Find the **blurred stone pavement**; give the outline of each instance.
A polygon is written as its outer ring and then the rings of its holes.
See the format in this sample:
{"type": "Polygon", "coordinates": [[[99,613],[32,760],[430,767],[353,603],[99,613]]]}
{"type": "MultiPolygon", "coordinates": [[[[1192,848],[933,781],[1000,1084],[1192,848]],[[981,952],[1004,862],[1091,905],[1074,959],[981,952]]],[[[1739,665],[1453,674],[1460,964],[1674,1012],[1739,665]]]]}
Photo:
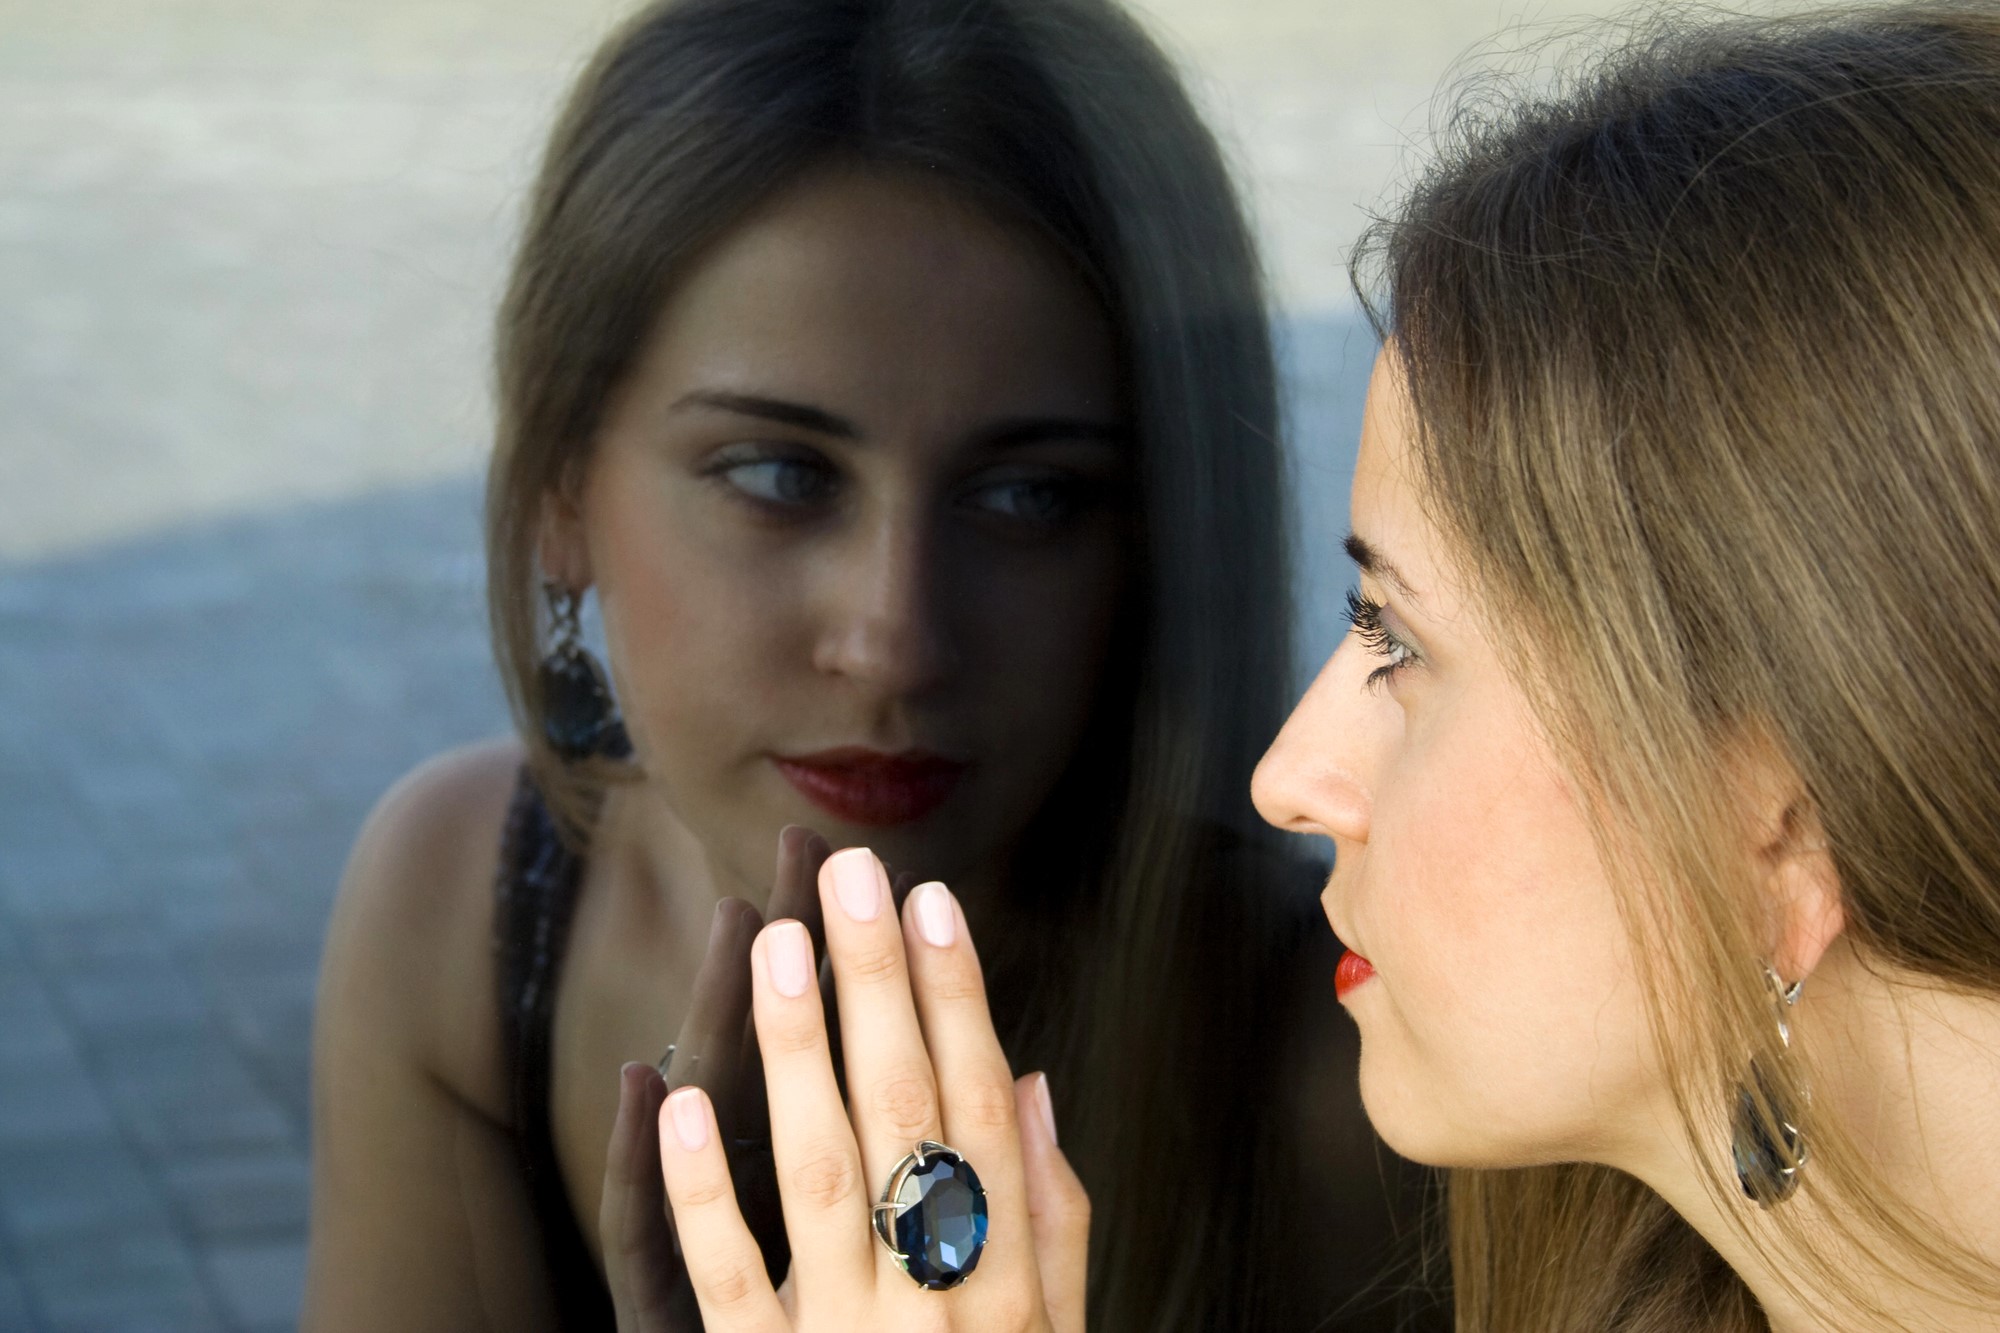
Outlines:
{"type": "Polygon", "coordinates": [[[304,1259],[310,1021],[320,936],[348,843],[383,786],[428,753],[503,728],[506,718],[484,641],[476,551],[476,487],[467,480],[232,521],[0,574],[0,991],[0,1329],[278,1329],[294,1323],[304,1259]]]}

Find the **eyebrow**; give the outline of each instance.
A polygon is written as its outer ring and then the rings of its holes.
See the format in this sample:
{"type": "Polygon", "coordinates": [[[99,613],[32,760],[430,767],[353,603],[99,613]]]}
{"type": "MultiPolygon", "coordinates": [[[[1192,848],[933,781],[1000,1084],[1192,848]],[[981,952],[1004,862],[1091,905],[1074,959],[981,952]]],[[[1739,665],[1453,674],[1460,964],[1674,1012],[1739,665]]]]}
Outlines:
{"type": "Polygon", "coordinates": [[[1358,534],[1350,532],[1343,541],[1343,548],[1361,571],[1387,582],[1408,597],[1416,598],[1416,594],[1407,580],[1381,553],[1358,534]]]}
{"type": "MultiPolygon", "coordinates": [[[[680,397],[669,410],[677,412],[695,407],[749,416],[843,439],[861,441],[862,433],[854,423],[824,410],[808,405],[765,396],[716,390],[697,390],[680,397]]],[[[1085,440],[1125,446],[1131,440],[1131,430],[1118,423],[1077,418],[1037,417],[1005,420],[978,435],[977,443],[992,448],[1011,448],[1052,440],[1085,440]]]]}
{"type": "Polygon", "coordinates": [[[705,408],[754,417],[841,438],[858,440],[861,434],[855,425],[835,415],[811,406],[763,396],[712,390],[698,390],[684,395],[673,404],[672,411],[677,412],[691,408],[705,408]]]}

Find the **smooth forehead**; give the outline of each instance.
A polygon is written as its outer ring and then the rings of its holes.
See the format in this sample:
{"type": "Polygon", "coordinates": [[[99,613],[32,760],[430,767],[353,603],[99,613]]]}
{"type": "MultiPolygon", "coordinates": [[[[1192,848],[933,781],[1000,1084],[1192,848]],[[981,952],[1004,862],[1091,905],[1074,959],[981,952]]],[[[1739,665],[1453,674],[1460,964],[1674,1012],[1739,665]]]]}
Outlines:
{"type": "Polygon", "coordinates": [[[1350,500],[1350,521],[1355,535],[1381,556],[1384,566],[1398,571],[1405,592],[1432,620],[1454,620],[1469,613],[1478,620],[1486,589],[1464,558],[1462,545],[1439,529],[1425,500],[1424,484],[1417,446],[1419,425],[1401,362],[1392,344],[1383,346],[1371,374],[1350,500]]]}
{"type": "Polygon", "coordinates": [[[894,256],[893,272],[938,280],[1013,282],[1028,274],[1066,287],[1075,281],[1053,249],[1026,225],[1004,220],[978,205],[965,189],[902,168],[836,161],[808,170],[764,199],[697,260],[698,269],[791,264],[796,267],[849,260],[862,248],[877,260],[894,256]]]}
{"type": "Polygon", "coordinates": [[[1412,523],[1420,522],[1411,465],[1414,424],[1405,378],[1393,346],[1385,344],[1376,357],[1368,387],[1351,494],[1351,522],[1357,534],[1375,545],[1410,540],[1412,523]]]}
{"type": "Polygon", "coordinates": [[[962,192],[903,171],[841,164],[816,169],[778,191],[698,256],[668,293],[647,359],[653,369],[695,374],[740,371],[747,357],[761,369],[838,378],[861,372],[890,384],[941,374],[962,384],[1000,373],[1064,379],[1063,367],[1108,373],[1113,337],[1095,296],[1049,242],[980,208],[962,192]]]}

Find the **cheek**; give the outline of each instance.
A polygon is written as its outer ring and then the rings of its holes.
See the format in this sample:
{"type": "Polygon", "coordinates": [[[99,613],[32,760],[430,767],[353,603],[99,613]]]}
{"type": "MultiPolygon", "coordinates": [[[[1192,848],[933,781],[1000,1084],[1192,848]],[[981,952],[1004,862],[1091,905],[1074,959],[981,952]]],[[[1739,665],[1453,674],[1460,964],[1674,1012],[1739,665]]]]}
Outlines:
{"type": "Polygon", "coordinates": [[[1407,798],[1378,806],[1372,838],[1397,853],[1399,916],[1419,928],[1431,945],[1424,954],[1436,964],[1469,967],[1472,975],[1509,970],[1509,960],[1553,944],[1548,931],[1564,919],[1557,905],[1575,897],[1563,887],[1587,876],[1592,858],[1578,840],[1583,831],[1558,786],[1504,748],[1457,752],[1449,765],[1425,765],[1417,754],[1407,781],[1398,785],[1407,798]]]}
{"type": "Polygon", "coordinates": [[[1513,727],[1488,726],[1460,732],[1435,763],[1420,742],[1405,750],[1379,790],[1365,858],[1366,885],[1355,921],[1385,979],[1386,1022],[1371,1025],[1363,1012],[1364,1080],[1422,1159],[1468,1165],[1505,1165],[1558,1158],[1597,1140],[1611,1111],[1633,1087],[1644,1020],[1630,981],[1629,945],[1587,823],[1567,786],[1541,749],[1513,727]]]}
{"type": "Polygon", "coordinates": [[[762,710],[784,694],[780,670],[793,617],[782,594],[794,581],[776,577],[754,553],[736,549],[702,530],[700,513],[681,513],[657,478],[629,467],[607,469],[589,514],[593,571],[597,579],[620,704],[650,772],[699,760],[720,741],[720,725],[747,709],[762,710]]]}

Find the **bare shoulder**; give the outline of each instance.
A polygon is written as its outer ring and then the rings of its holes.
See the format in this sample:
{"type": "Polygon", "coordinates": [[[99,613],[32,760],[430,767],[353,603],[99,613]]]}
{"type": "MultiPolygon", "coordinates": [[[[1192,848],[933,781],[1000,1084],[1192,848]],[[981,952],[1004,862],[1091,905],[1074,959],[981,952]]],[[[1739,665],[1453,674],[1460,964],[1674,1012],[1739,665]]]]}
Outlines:
{"type": "Polygon", "coordinates": [[[362,827],[349,863],[342,896],[361,899],[368,909],[393,914],[410,927],[430,925],[457,906],[455,895],[435,890],[466,886],[481,871],[495,868],[499,836],[523,757],[523,748],[514,738],[499,738],[449,751],[424,762],[393,785],[377,803],[362,827]]]}
{"type": "Polygon", "coordinates": [[[495,1024],[491,936],[501,834],[524,754],[518,740],[503,738],[459,748],[427,760],[392,786],[367,817],[351,853],[329,929],[320,1005],[338,1011],[365,1010],[395,1022],[409,1055],[454,1091],[498,1118],[504,1118],[505,1100],[493,1060],[495,1024]]]}
{"type": "Polygon", "coordinates": [[[497,851],[521,757],[518,746],[506,741],[455,751],[420,766],[387,793],[365,823],[351,856],[327,933],[314,1028],[312,1223],[303,1323],[309,1330],[388,1327],[447,1330],[523,1330],[550,1326],[553,1312],[532,1209],[514,1154],[502,1065],[491,943],[497,851]]]}

